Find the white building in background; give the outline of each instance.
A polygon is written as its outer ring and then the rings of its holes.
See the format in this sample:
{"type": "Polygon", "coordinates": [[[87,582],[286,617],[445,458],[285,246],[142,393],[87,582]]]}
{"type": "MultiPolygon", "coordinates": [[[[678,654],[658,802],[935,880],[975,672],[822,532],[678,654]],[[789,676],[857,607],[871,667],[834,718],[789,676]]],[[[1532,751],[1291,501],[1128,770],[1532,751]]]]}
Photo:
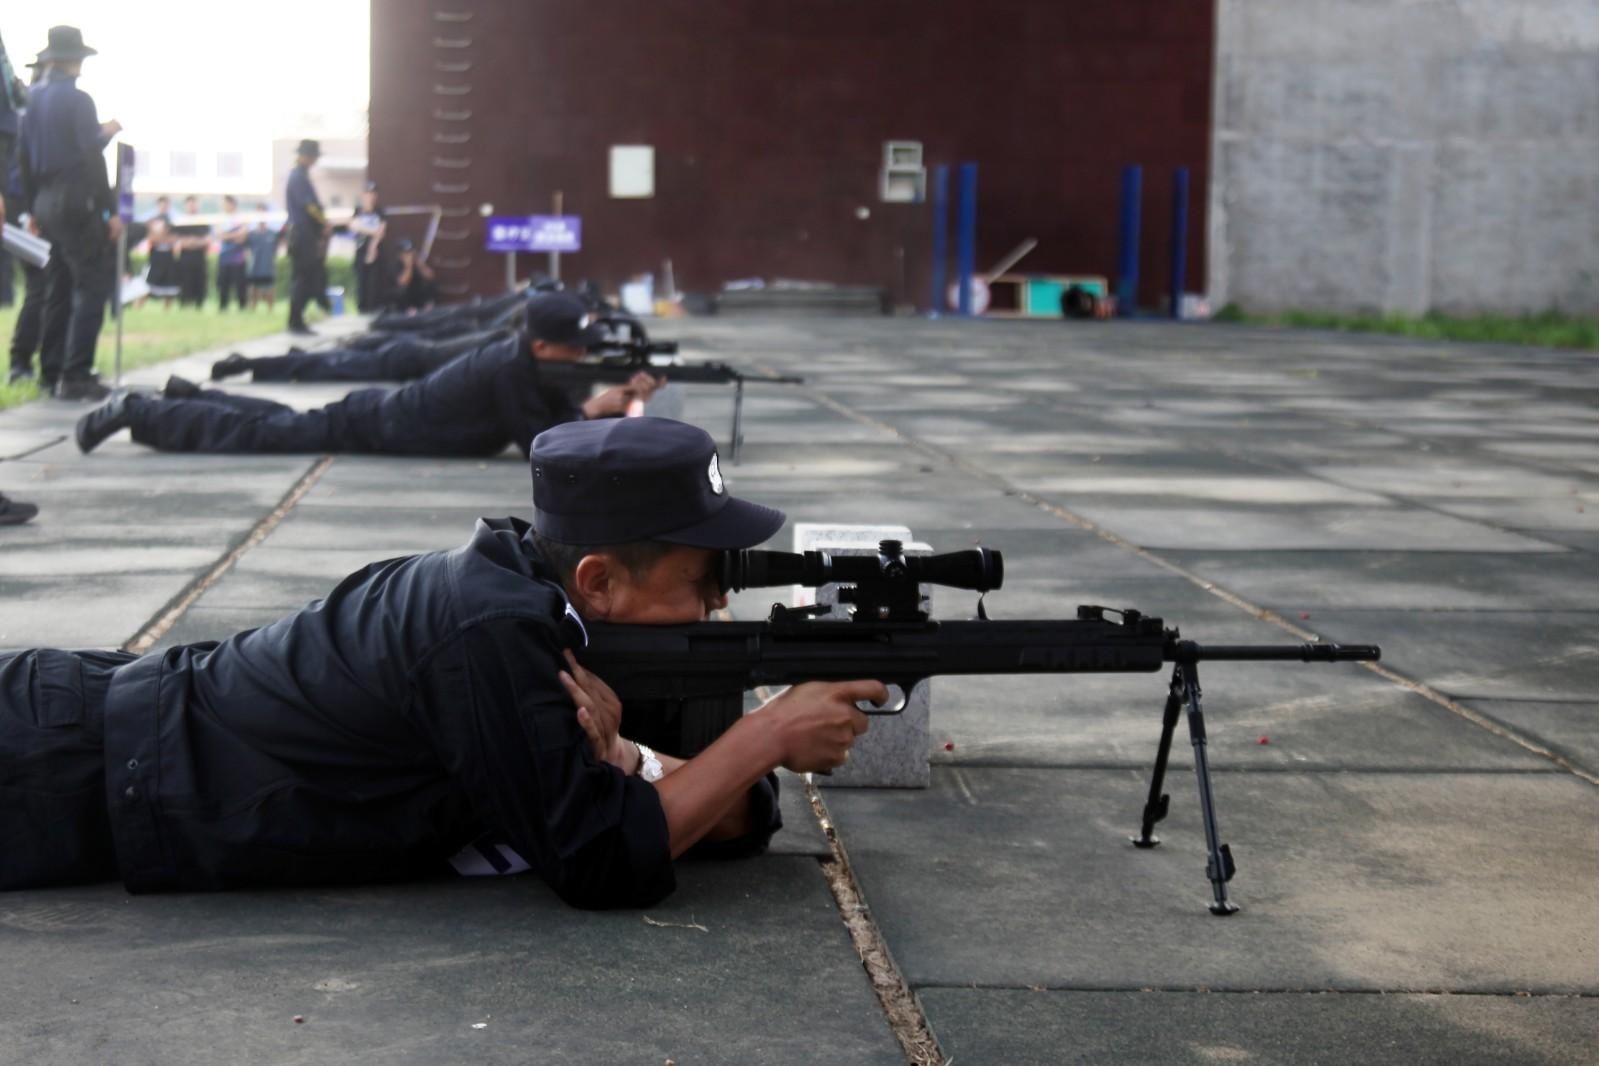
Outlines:
{"type": "Polygon", "coordinates": [[[137,217],[150,214],[156,197],[164,195],[170,197],[176,209],[185,196],[193,195],[199,198],[201,211],[219,211],[223,195],[233,195],[243,204],[251,205],[269,199],[273,191],[273,142],[269,136],[250,140],[200,146],[193,143],[134,143],[136,158],[134,185],[137,217]]]}

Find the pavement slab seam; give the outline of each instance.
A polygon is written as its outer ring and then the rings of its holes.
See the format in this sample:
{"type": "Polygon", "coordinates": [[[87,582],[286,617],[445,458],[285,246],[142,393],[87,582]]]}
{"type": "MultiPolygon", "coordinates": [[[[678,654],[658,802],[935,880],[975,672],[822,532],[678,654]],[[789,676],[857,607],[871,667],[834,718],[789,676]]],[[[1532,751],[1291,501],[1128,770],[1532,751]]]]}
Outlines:
{"type": "Polygon", "coordinates": [[[0,461],[19,461],[46,450],[66,441],[68,437],[64,434],[47,441],[33,446],[16,453],[0,458],[0,461]]]}
{"type": "Polygon", "coordinates": [[[1317,988],[1280,986],[1154,985],[1103,985],[1084,982],[1051,982],[1040,984],[1028,984],[978,981],[965,983],[931,982],[917,984],[916,991],[949,990],[1169,994],[1316,996],[1331,995],[1344,996],[1427,995],[1462,997],[1568,1000],[1599,1000],[1599,992],[1578,990],[1541,990],[1518,987],[1501,989],[1478,988],[1333,986],[1317,988]]]}
{"type": "Polygon", "coordinates": [[[947,1066],[926,1014],[895,961],[882,930],[877,926],[818,787],[809,780],[805,786],[811,810],[821,828],[832,853],[828,859],[819,859],[819,863],[844,925],[890,1027],[911,1066],[947,1066]]]}
{"type": "Polygon", "coordinates": [[[197,600],[228,573],[246,553],[266,539],[291,511],[305,494],[311,490],[335,460],[333,456],[322,456],[295,482],[274,509],[261,519],[240,542],[223,555],[213,566],[183,589],[154,619],[123,646],[123,650],[138,654],[148,652],[178,623],[197,600]]]}
{"type": "MultiPolygon", "coordinates": [[[[912,447],[943,460],[970,477],[1000,485],[1007,494],[1026,501],[1077,528],[1089,531],[1113,544],[1184,579],[1258,619],[1282,629],[1303,641],[1314,641],[1317,635],[1267,608],[1261,607],[1151,550],[1134,543],[1119,534],[1064,507],[1011,484],[1007,478],[983,469],[955,452],[923,440],[887,422],[881,421],[858,411],[815,388],[802,386],[817,402],[840,415],[895,435],[912,447]]],[[[1599,786],[1599,776],[1578,766],[1529,736],[1508,728],[1476,712],[1430,686],[1377,663],[1361,662],[1360,666],[1410,692],[1427,699],[1487,731],[1549,761],[1590,784],[1599,786]]]]}

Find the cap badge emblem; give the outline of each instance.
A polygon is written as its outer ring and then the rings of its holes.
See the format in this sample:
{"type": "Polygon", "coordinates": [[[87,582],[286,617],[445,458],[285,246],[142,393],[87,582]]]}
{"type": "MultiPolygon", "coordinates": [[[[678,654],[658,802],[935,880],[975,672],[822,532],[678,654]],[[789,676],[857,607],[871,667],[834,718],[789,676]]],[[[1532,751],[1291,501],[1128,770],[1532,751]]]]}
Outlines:
{"type": "Polygon", "coordinates": [[[716,495],[722,495],[725,491],[724,481],[719,469],[718,456],[713,452],[708,469],[708,478],[712,492],[716,495]]]}

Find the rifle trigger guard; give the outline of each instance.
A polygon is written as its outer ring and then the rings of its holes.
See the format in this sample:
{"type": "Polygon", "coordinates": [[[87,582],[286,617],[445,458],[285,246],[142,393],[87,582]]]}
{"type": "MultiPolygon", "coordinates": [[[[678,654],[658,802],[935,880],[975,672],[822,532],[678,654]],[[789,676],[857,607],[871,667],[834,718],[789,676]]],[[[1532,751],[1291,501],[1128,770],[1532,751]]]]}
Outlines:
{"type": "Polygon", "coordinates": [[[911,692],[920,679],[884,681],[889,691],[889,701],[881,707],[871,703],[863,701],[857,704],[857,708],[867,715],[878,716],[897,715],[903,712],[908,705],[911,692]]]}

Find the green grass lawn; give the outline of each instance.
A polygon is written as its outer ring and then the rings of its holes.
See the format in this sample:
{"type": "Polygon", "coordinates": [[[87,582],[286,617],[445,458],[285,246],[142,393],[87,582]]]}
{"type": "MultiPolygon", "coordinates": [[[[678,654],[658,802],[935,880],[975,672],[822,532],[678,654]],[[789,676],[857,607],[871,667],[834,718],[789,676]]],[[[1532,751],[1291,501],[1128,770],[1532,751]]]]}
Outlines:
{"type": "Polygon", "coordinates": [[[1254,314],[1229,304],[1216,317],[1217,321],[1296,327],[1383,333],[1443,340],[1587,349],[1599,349],[1599,319],[1552,312],[1521,316],[1498,315],[1454,316],[1432,313],[1423,316],[1342,314],[1329,312],[1293,311],[1274,314],[1254,314]]]}
{"type": "MultiPolygon", "coordinates": [[[[284,330],[288,310],[281,299],[271,312],[263,305],[252,311],[219,311],[213,300],[200,309],[171,307],[165,308],[153,301],[142,307],[128,309],[124,326],[123,369],[128,370],[205,349],[214,348],[284,330]]],[[[96,365],[104,382],[111,383],[115,370],[115,322],[108,316],[98,344],[96,365]]],[[[0,377],[0,410],[36,399],[40,393],[33,382],[7,386],[0,377]]],[[[7,351],[17,311],[16,307],[0,309],[0,339],[7,351]]]]}

